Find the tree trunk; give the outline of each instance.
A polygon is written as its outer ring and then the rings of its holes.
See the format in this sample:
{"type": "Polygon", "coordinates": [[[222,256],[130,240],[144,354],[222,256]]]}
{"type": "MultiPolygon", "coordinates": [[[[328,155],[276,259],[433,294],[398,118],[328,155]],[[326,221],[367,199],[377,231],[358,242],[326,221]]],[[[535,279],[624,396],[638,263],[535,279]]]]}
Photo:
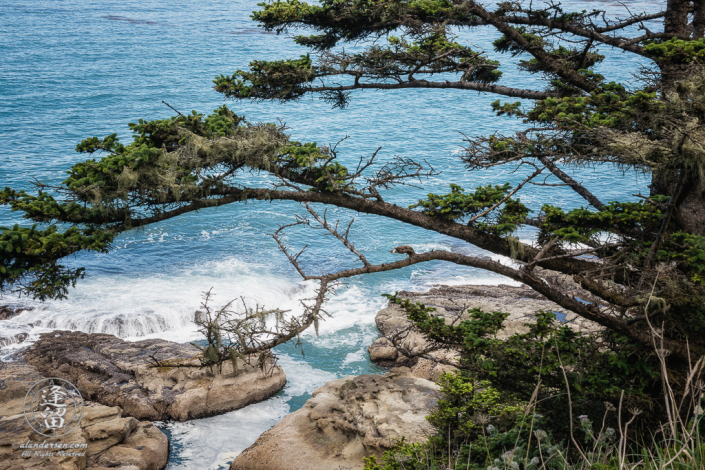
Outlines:
{"type": "Polygon", "coordinates": [[[699,39],[703,37],[705,33],[705,0],[695,0],[693,3],[693,22],[692,35],[693,39],[699,39]]]}
{"type": "MultiPolygon", "coordinates": [[[[685,181],[676,201],[673,221],[669,231],[683,230],[690,233],[705,236],[705,188],[702,182],[694,175],[686,175],[685,181]]],[[[663,171],[652,175],[651,195],[660,194],[669,196],[673,194],[676,184],[676,173],[673,171],[663,171]]]]}
{"type": "MultiPolygon", "coordinates": [[[[670,231],[683,230],[694,234],[705,235],[705,186],[698,176],[686,174],[675,205],[676,210],[670,231]]],[[[667,11],[664,22],[664,32],[684,37],[692,36],[696,38],[702,37],[702,30],[705,23],[705,0],[697,0],[692,2],[685,0],[667,0],[667,11]],[[692,6],[694,10],[694,18],[692,26],[688,24],[688,13],[692,6]]],[[[673,195],[676,184],[677,175],[675,170],[667,170],[652,174],[651,194],[673,195]]],[[[688,73],[687,66],[665,62],[660,64],[660,69],[662,81],[662,94],[666,92],[673,87],[674,82],[688,73]]]]}
{"type": "Polygon", "coordinates": [[[667,0],[667,11],[664,24],[664,32],[684,37],[689,35],[688,14],[690,7],[690,2],[686,0],[667,0]]]}

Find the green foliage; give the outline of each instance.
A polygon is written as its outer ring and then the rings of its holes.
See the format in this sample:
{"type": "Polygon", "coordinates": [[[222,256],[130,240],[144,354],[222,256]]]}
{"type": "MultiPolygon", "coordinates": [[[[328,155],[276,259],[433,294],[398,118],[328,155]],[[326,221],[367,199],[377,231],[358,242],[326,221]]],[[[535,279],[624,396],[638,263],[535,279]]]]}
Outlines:
{"type": "Polygon", "coordinates": [[[609,233],[631,237],[632,242],[640,245],[646,243],[650,246],[653,234],[659,230],[663,216],[661,206],[653,200],[663,201],[663,198],[657,197],[637,202],[608,202],[604,210],[597,212],[582,208],[565,211],[561,208],[549,205],[544,205],[541,212],[542,216],[539,238],[542,242],[546,242],[555,237],[574,243],[581,243],[588,242],[605,233],[609,233]],[[643,238],[635,237],[640,234],[643,238]]]}
{"type": "Polygon", "coordinates": [[[554,470],[576,469],[587,470],[618,470],[619,464],[616,454],[616,433],[614,428],[606,428],[595,432],[591,421],[585,416],[581,417],[578,433],[584,436],[587,446],[595,450],[589,453],[591,465],[570,458],[569,448],[564,441],[557,441],[550,431],[545,431],[546,421],[540,414],[527,414],[517,413],[514,420],[503,425],[490,424],[483,428],[481,433],[470,440],[457,440],[452,447],[453,451],[449,456],[447,444],[431,440],[425,443],[407,443],[403,440],[397,443],[391,450],[384,453],[380,463],[374,457],[366,460],[364,470],[450,470],[536,470],[543,468],[554,470]]]}
{"type": "Polygon", "coordinates": [[[291,100],[301,97],[305,91],[303,85],[311,81],[315,75],[315,70],[308,54],[295,59],[272,61],[251,61],[250,66],[250,71],[237,71],[231,76],[220,75],[214,80],[215,90],[222,93],[229,98],[242,98],[291,100]]]}
{"type": "Polygon", "coordinates": [[[670,237],[671,242],[667,247],[671,250],[662,248],[658,253],[659,257],[666,259],[678,260],[682,260],[686,271],[689,274],[692,281],[701,285],[705,284],[705,237],[684,232],[675,232],[670,237]]]}
{"type": "Polygon", "coordinates": [[[386,297],[404,309],[409,320],[433,344],[441,344],[460,353],[460,367],[476,382],[486,381],[495,389],[516,400],[529,402],[540,380],[543,386],[539,395],[540,403],[537,408],[556,431],[565,432],[566,402],[555,397],[551,390],[566,388],[560,362],[565,368],[570,386],[580,397],[573,401],[574,413],[594,415],[603,413],[605,401],[617,401],[622,389],[628,390],[624,401],[644,409],[654,409],[649,392],[660,378],[658,363],[653,356],[640,352],[639,346],[608,330],[596,335],[582,334],[565,324],[559,324],[553,312],[538,312],[533,322],[525,324],[526,332],[512,335],[506,339],[497,338],[497,333],[503,329],[508,313],[496,312],[489,313],[478,309],[469,309],[463,320],[454,325],[449,325],[440,317],[433,315],[433,309],[394,295],[386,297]]]}
{"type": "Polygon", "coordinates": [[[401,2],[394,0],[325,0],[316,5],[310,4],[296,0],[287,0],[258,4],[263,10],[253,12],[252,18],[270,31],[285,32],[288,28],[300,26],[324,32],[324,34],[297,38],[297,43],[320,49],[330,49],[340,41],[351,42],[362,38],[374,31],[384,33],[396,29],[400,24],[400,17],[413,21],[433,22],[438,21],[467,21],[472,18],[461,5],[456,5],[447,0],[416,0],[401,2]]]}
{"type": "Polygon", "coordinates": [[[654,41],[644,46],[644,51],[659,61],[682,64],[699,63],[705,63],[705,38],[701,38],[694,40],[685,40],[676,38],[672,38],[665,41],[654,41]]]}
{"type": "Polygon", "coordinates": [[[103,211],[99,208],[87,207],[76,202],[62,202],[58,201],[50,194],[40,189],[37,195],[32,195],[28,194],[24,191],[16,191],[6,187],[0,193],[0,204],[9,205],[13,211],[21,211],[25,212],[24,218],[30,219],[38,222],[49,223],[60,220],[65,222],[80,223],[99,221],[103,215],[103,211]]]}
{"type": "MultiPolygon", "coordinates": [[[[407,443],[402,439],[383,455],[380,462],[374,457],[365,460],[365,470],[399,470],[414,469],[423,470],[447,468],[448,456],[446,450],[450,445],[456,448],[461,443],[472,442],[471,446],[483,441],[482,453],[476,453],[479,461],[484,461],[485,450],[484,441],[488,444],[494,455],[499,448],[501,453],[515,444],[516,432],[498,434],[494,425],[488,427],[491,431],[488,436],[485,429],[490,416],[497,426],[512,430],[518,419],[523,419],[524,404],[516,403],[509,397],[503,396],[487,382],[476,383],[461,374],[442,374],[440,381],[442,398],[438,401],[436,409],[426,418],[438,429],[438,434],[434,436],[426,443],[407,443]],[[449,435],[452,442],[448,442],[449,435]]],[[[462,460],[457,461],[456,466],[463,462],[463,469],[468,455],[461,455],[462,460]]],[[[468,445],[462,445],[461,454],[468,449],[468,445]]],[[[473,468],[480,468],[471,463],[467,463],[473,468]]]]}
{"type": "MultiPolygon", "coordinates": [[[[599,84],[604,80],[603,76],[589,69],[604,60],[605,56],[595,52],[569,48],[561,45],[550,49],[547,54],[552,60],[564,67],[582,72],[589,81],[599,84]]],[[[513,57],[525,53],[525,47],[521,45],[505,34],[493,42],[494,50],[501,53],[510,53],[513,57]]],[[[550,74],[554,73],[554,69],[548,64],[535,58],[527,60],[519,60],[519,67],[531,73],[545,73],[550,74]]],[[[545,48],[549,44],[540,36],[528,31],[526,27],[514,27],[515,31],[519,32],[530,48],[545,48]]],[[[555,89],[574,92],[576,90],[559,80],[553,84],[555,89]]]]}
{"type": "Polygon", "coordinates": [[[657,113],[663,110],[663,104],[658,99],[656,93],[640,90],[629,92],[620,84],[610,82],[600,84],[596,90],[587,96],[582,96],[555,98],[549,98],[537,102],[535,107],[524,116],[528,121],[543,123],[557,123],[578,129],[583,128],[605,127],[626,129],[634,124],[635,117],[644,113],[657,113]]]}
{"type": "Polygon", "coordinates": [[[488,424],[482,434],[468,444],[460,445],[456,468],[467,468],[475,470],[483,470],[488,468],[537,470],[540,466],[542,457],[546,459],[563,449],[562,445],[553,443],[553,438],[550,432],[544,431],[546,423],[540,414],[533,415],[517,414],[515,421],[507,425],[488,424]],[[542,438],[542,442],[538,443],[535,436],[537,432],[542,438]]]}
{"type": "Polygon", "coordinates": [[[636,461],[641,460],[645,469],[662,468],[658,465],[676,455],[676,448],[664,439],[650,444],[650,420],[657,419],[654,389],[661,386],[660,368],[657,359],[626,339],[604,330],[594,335],[581,334],[566,324],[558,324],[553,312],[538,312],[534,322],[524,324],[526,331],[501,340],[495,336],[503,328],[507,313],[487,313],[477,309],[470,309],[459,323],[450,325],[433,313],[435,309],[389,294],[388,299],[405,310],[408,318],[432,344],[442,344],[460,354],[459,372],[441,376],[442,397],[428,418],[438,432],[426,443],[399,443],[380,459],[366,460],[365,470],[425,469],[511,469],[536,470],[544,464],[549,469],[584,468],[619,469],[617,441],[617,407],[623,389],[621,410],[638,408],[639,420],[629,429],[641,437],[631,437],[627,452],[636,461]],[[580,442],[589,463],[585,462],[571,443],[568,408],[572,406],[574,435],[580,442]],[[565,394],[566,379],[573,394],[570,405],[565,394]]]}
{"type": "MultiPolygon", "coordinates": [[[[446,220],[457,220],[478,215],[487,209],[501,202],[511,191],[511,186],[507,183],[503,185],[496,185],[480,186],[471,193],[465,193],[462,187],[451,183],[451,193],[443,195],[429,194],[425,200],[421,200],[409,208],[421,207],[423,213],[446,220]]],[[[475,224],[478,228],[500,235],[504,235],[514,232],[517,227],[517,223],[525,218],[530,211],[519,199],[508,198],[500,207],[484,216],[481,221],[475,224]]]]}
{"type": "Polygon", "coordinates": [[[220,137],[231,137],[246,132],[247,127],[241,127],[245,119],[236,115],[224,105],[207,117],[194,111],[188,115],[181,115],[162,120],[145,121],[141,119],[136,123],[127,124],[134,134],[133,142],[126,146],[119,143],[115,133],[103,139],[95,137],[83,140],[76,148],[77,152],[92,154],[100,151],[103,155],[99,160],[93,159],[75,164],[67,171],[68,177],[63,183],[69,190],[76,192],[82,199],[98,203],[109,204],[112,199],[126,197],[129,190],[140,187],[144,190],[153,192],[158,199],[169,197],[179,200],[186,196],[180,192],[196,192],[195,184],[199,179],[199,173],[202,168],[224,163],[231,156],[226,153],[211,159],[193,159],[183,158],[179,161],[166,155],[190,143],[195,144],[204,139],[216,139],[220,137]]]}
{"type": "Polygon", "coordinates": [[[0,290],[5,290],[14,286],[21,292],[40,300],[51,298],[66,298],[68,287],[73,286],[84,274],[83,268],[69,269],[57,264],[57,260],[81,250],[107,252],[114,237],[111,232],[92,229],[81,229],[74,227],[60,233],[55,225],[42,230],[38,229],[36,224],[29,228],[16,225],[10,228],[0,226],[0,290]]]}
{"type": "Polygon", "coordinates": [[[492,387],[489,381],[482,381],[476,382],[467,376],[458,373],[442,374],[438,382],[441,387],[442,398],[437,402],[437,407],[427,418],[439,432],[434,441],[439,447],[447,446],[448,432],[456,441],[473,440],[483,434],[483,424],[478,417],[487,416],[492,416],[493,422],[505,425],[513,423],[519,413],[523,412],[526,404],[519,403],[512,396],[500,393],[497,389],[492,387]]]}
{"type": "MultiPolygon", "coordinates": [[[[515,56],[524,52],[523,50],[514,40],[510,39],[508,35],[504,34],[498,39],[493,42],[494,50],[501,53],[510,53],[515,56]]],[[[538,47],[542,47],[546,44],[540,36],[532,33],[528,33],[526,27],[515,27],[515,31],[519,32],[523,38],[531,46],[538,47]]]]}
{"type": "MultiPolygon", "coordinates": [[[[222,186],[226,176],[243,167],[259,170],[271,170],[278,161],[279,151],[289,140],[275,125],[252,125],[223,105],[207,116],[194,112],[161,120],[140,121],[128,124],[135,136],[128,146],[120,143],[116,133],[103,138],[93,137],[83,140],[75,149],[94,158],[74,164],[67,172],[67,179],[50,193],[45,186],[39,185],[36,194],[5,188],[0,192],[0,204],[9,205],[13,211],[24,212],[23,218],[46,224],[70,224],[66,230],[54,225],[45,229],[13,227],[0,229],[3,253],[0,291],[13,288],[41,299],[65,296],[68,288],[84,275],[82,269],[67,269],[57,264],[59,259],[82,250],[107,252],[115,234],[132,227],[133,221],[151,214],[163,212],[165,206],[182,202],[200,201],[222,186]]],[[[339,177],[345,174],[345,169],[327,161],[326,169],[339,177]]],[[[286,155],[290,154],[297,143],[292,143],[286,155]]],[[[323,158],[316,158],[314,166],[322,163],[323,158]]]]}
{"type": "MultiPolygon", "coordinates": [[[[221,75],[214,80],[216,91],[223,93],[227,98],[284,101],[298,99],[311,89],[313,78],[337,74],[341,71],[356,76],[355,80],[371,75],[390,77],[407,74],[410,68],[422,69],[425,74],[441,73],[458,70],[465,71],[464,79],[484,83],[497,82],[501,76],[497,61],[488,60],[484,56],[457,42],[444,31],[433,31],[409,41],[395,36],[389,37],[388,45],[373,45],[361,54],[341,54],[321,61],[314,67],[309,55],[292,60],[266,61],[252,61],[248,71],[237,70],[232,76],[221,75]]],[[[297,36],[297,43],[324,49],[332,39],[330,35],[297,36]]]]}
{"type": "MultiPolygon", "coordinates": [[[[556,238],[571,243],[595,244],[606,238],[619,240],[618,246],[603,249],[602,256],[618,256],[635,266],[643,266],[649,258],[656,237],[662,226],[665,208],[670,198],[660,195],[653,195],[649,198],[638,202],[610,202],[599,213],[582,208],[566,211],[554,206],[544,205],[541,214],[541,223],[538,239],[542,244],[556,238]]],[[[651,257],[651,261],[662,263],[662,270],[668,267],[667,282],[656,286],[653,295],[662,300],[651,302],[651,313],[661,315],[668,311],[668,316],[664,319],[674,335],[689,337],[693,333],[705,330],[705,306],[702,287],[705,283],[705,237],[679,231],[662,234],[658,248],[651,257]]],[[[633,305],[645,304],[648,297],[644,296],[633,300],[633,305]]]]}
{"type": "Polygon", "coordinates": [[[442,452],[437,452],[436,448],[426,443],[407,443],[403,438],[389,450],[384,452],[379,462],[375,456],[367,457],[363,458],[364,464],[364,470],[442,470],[445,466],[443,460],[442,452]],[[436,457],[437,453],[439,456],[438,460],[436,457]]]}
{"type": "MultiPolygon", "coordinates": [[[[660,470],[665,469],[690,470],[702,468],[705,461],[705,448],[700,432],[696,431],[690,439],[682,436],[672,439],[653,436],[644,441],[634,443],[627,449],[619,450],[619,434],[615,428],[602,425],[583,415],[576,420],[576,437],[584,450],[584,459],[571,449],[571,444],[554,438],[540,414],[518,415],[516,421],[505,427],[490,424],[483,430],[483,434],[470,442],[464,442],[452,448],[450,456],[447,448],[430,441],[425,443],[409,443],[402,439],[383,455],[379,463],[375,457],[365,459],[365,470],[535,470],[543,469],[556,470],[616,470],[627,468],[634,470],[660,470]]],[[[701,423],[705,422],[701,415],[696,419],[701,423]]],[[[690,429],[693,425],[693,421],[686,423],[690,429]]]]}
{"type": "Polygon", "coordinates": [[[316,143],[308,143],[290,142],[290,144],[282,148],[279,153],[273,160],[282,170],[307,176],[315,179],[316,189],[323,191],[332,191],[339,190],[345,183],[345,179],[348,174],[347,168],[332,159],[326,149],[318,147],[316,143]]]}

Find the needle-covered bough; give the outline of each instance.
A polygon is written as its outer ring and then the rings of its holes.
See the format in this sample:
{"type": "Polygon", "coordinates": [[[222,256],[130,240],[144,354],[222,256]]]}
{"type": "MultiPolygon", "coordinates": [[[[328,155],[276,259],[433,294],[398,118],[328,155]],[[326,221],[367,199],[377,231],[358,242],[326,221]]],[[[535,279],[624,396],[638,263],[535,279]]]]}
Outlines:
{"type": "Polygon", "coordinates": [[[501,317],[479,313],[456,325],[446,325],[422,307],[405,304],[416,327],[439,343],[463,349],[471,359],[456,364],[520,389],[543,373],[542,383],[562,387],[563,378],[547,351],[558,350],[571,382],[595,403],[614,399],[618,390],[627,389],[654,409],[661,370],[659,358],[666,357],[674,378],[686,383],[685,366],[705,353],[705,89],[705,1],[671,0],[651,11],[612,16],[601,10],[568,11],[556,3],[520,2],[480,3],[470,0],[324,0],[316,4],[290,0],[265,3],[252,17],[267,30],[281,33],[301,28],[309,33],[293,37],[312,52],[299,58],[251,62],[250,68],[215,78],[215,89],[230,99],[292,101],[311,93],[342,109],[357,90],[452,89],[471,106],[478,91],[499,96],[487,113],[516,117],[526,125],[518,133],[467,137],[462,162],[470,172],[501,166],[524,176],[514,187],[502,181],[468,190],[453,183],[446,194],[430,194],[409,207],[388,202],[388,195],[399,184],[420,184],[436,174],[431,162],[418,162],[405,157],[382,161],[378,149],[353,167],[342,165],[338,147],[291,141],[281,125],[251,123],[224,106],[209,115],[191,114],[129,124],[135,139],[126,145],[113,136],[85,139],[76,149],[90,158],[71,167],[63,184],[53,186],[37,182],[33,193],[4,188],[0,200],[37,225],[4,228],[0,235],[0,288],[42,298],[63,297],[84,272],[62,266],[61,259],[82,250],[107,251],[119,233],[211,207],[254,200],[302,202],[309,213],[296,224],[321,228],[338,239],[360,266],[338,272],[309,274],[284,242],[284,227],[273,236],[302,276],[321,284],[302,314],[271,329],[260,324],[255,342],[243,340],[240,353],[255,353],[288,341],[321,319],[327,292],[343,279],[437,260],[487,270],[525,284],[552,301],[597,325],[600,332],[584,338],[546,318],[519,342],[494,343],[491,339],[502,324],[501,317]],[[453,237],[515,261],[510,266],[488,258],[438,250],[418,254],[412,247],[397,247],[398,261],[373,265],[341,229],[312,207],[314,203],[370,214],[453,237]],[[580,179],[580,169],[597,166],[651,175],[651,186],[627,201],[600,200],[580,179]],[[528,90],[504,85],[501,64],[454,35],[461,28],[493,28],[502,35],[493,43],[497,53],[520,58],[517,73],[533,73],[544,86],[528,90]],[[585,202],[585,207],[527,206],[520,199],[521,192],[538,184],[576,192],[585,202]],[[606,52],[640,56],[648,65],[627,85],[595,71],[606,52]],[[521,227],[534,232],[534,242],[521,242],[514,234],[521,227]],[[241,175],[255,173],[268,176],[259,184],[243,182],[241,175]],[[346,52],[348,42],[366,46],[362,52],[346,52]]]}

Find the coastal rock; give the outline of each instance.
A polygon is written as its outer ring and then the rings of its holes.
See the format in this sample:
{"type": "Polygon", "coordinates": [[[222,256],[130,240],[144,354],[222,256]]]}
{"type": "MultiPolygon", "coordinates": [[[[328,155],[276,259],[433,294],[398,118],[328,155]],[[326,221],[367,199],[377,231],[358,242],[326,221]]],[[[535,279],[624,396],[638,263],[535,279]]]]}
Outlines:
{"type": "Polygon", "coordinates": [[[253,445],[241,453],[231,465],[231,470],[285,470],[298,469],[319,470],[357,470],[363,467],[363,457],[379,456],[404,436],[408,442],[425,441],[435,430],[425,418],[434,407],[439,397],[439,387],[431,381],[411,376],[406,368],[394,369],[389,376],[371,375],[351,376],[329,382],[315,391],[301,409],[289,415],[268,431],[261,435],[253,445]]]}
{"type": "Polygon", "coordinates": [[[45,377],[35,368],[23,361],[11,362],[6,362],[0,361],[0,418],[14,415],[23,414],[24,400],[28,391],[34,383],[45,377]]]}
{"type": "Polygon", "coordinates": [[[0,336],[0,347],[4,347],[13,344],[17,344],[21,343],[25,341],[29,335],[23,332],[18,333],[6,336],[0,336]]]}
{"type": "Polygon", "coordinates": [[[3,469],[101,470],[106,468],[126,470],[160,470],[166,467],[169,450],[169,442],[166,436],[150,422],[137,420],[131,417],[123,417],[120,407],[110,407],[90,402],[84,402],[84,414],[78,427],[67,435],[56,438],[47,438],[35,432],[28,424],[23,413],[23,404],[26,393],[34,383],[44,378],[37,369],[23,361],[0,363],[0,456],[3,469]],[[48,448],[52,444],[67,445],[64,449],[48,448]]]}
{"type": "Polygon", "coordinates": [[[14,309],[7,306],[0,306],[0,320],[6,320],[14,317],[25,311],[29,311],[34,308],[20,308],[14,309]]]}
{"type": "MultiPolygon", "coordinates": [[[[550,301],[540,294],[525,286],[440,286],[423,293],[411,292],[399,292],[400,296],[436,309],[434,314],[441,316],[449,323],[467,318],[467,310],[477,308],[489,312],[502,311],[510,314],[505,323],[505,328],[498,333],[498,339],[506,338],[517,333],[525,333],[529,329],[524,325],[535,320],[535,313],[541,310],[554,312],[561,322],[580,331],[595,331],[596,325],[586,320],[550,301]]],[[[370,359],[386,367],[403,366],[409,367],[413,375],[436,382],[442,373],[453,371],[454,367],[424,358],[409,358],[397,350],[388,338],[403,333],[400,337],[403,348],[413,354],[422,351],[427,345],[425,337],[412,329],[404,311],[398,305],[390,303],[387,308],[380,310],[375,318],[376,325],[383,336],[375,341],[368,349],[370,359]]],[[[437,359],[452,360],[456,357],[452,351],[434,351],[428,355],[437,359]]]]}
{"type": "Polygon", "coordinates": [[[140,419],[157,420],[170,419],[181,421],[224,413],[270,397],[286,384],[286,378],[282,368],[270,363],[264,370],[242,363],[235,372],[231,362],[224,363],[222,369],[197,368],[200,350],[193,346],[157,339],[128,342],[111,335],[64,331],[55,331],[44,335],[23,355],[27,361],[45,375],[62,378],[74,383],[84,397],[108,406],[120,406],[126,415],[140,419]],[[154,367],[155,360],[159,361],[160,367],[154,367]]]}
{"type": "Polygon", "coordinates": [[[391,364],[395,363],[398,356],[398,351],[394,346],[391,341],[384,337],[382,337],[373,343],[368,349],[371,361],[376,362],[391,363],[391,364]]]}

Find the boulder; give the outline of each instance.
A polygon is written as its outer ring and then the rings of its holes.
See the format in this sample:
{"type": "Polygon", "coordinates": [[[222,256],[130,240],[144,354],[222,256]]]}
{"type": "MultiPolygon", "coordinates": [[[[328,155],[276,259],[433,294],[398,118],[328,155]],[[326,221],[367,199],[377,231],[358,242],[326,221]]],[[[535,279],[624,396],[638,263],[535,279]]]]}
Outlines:
{"type": "Polygon", "coordinates": [[[166,436],[150,422],[138,420],[132,417],[123,417],[120,407],[110,407],[86,401],[84,405],[84,413],[79,425],[71,433],[55,438],[47,438],[35,432],[28,424],[23,413],[23,404],[26,393],[34,383],[44,378],[37,369],[23,361],[0,363],[0,451],[0,460],[3,469],[99,470],[106,468],[125,470],[160,470],[166,467],[169,451],[169,442],[166,436]],[[47,444],[66,444],[66,448],[48,448],[47,444]],[[42,449],[20,447],[27,444],[42,445],[42,449]]]}
{"type": "MultiPolygon", "coordinates": [[[[505,328],[498,333],[498,338],[506,338],[514,334],[528,332],[526,324],[534,321],[536,312],[541,310],[555,312],[560,321],[580,331],[595,331],[596,325],[586,320],[550,301],[540,294],[525,286],[518,287],[503,285],[497,286],[440,286],[423,293],[411,292],[399,292],[400,296],[436,309],[434,314],[443,317],[447,324],[468,318],[467,311],[476,307],[489,312],[502,311],[510,314],[505,323],[505,328]]],[[[424,336],[413,330],[404,310],[397,305],[390,302],[387,308],[380,310],[375,318],[376,325],[383,336],[375,341],[368,349],[370,359],[385,367],[408,366],[414,376],[436,381],[442,373],[456,370],[452,366],[424,358],[409,358],[401,353],[388,338],[403,333],[399,338],[403,349],[415,354],[421,351],[428,345],[424,336]]],[[[457,356],[453,351],[441,350],[429,354],[432,358],[452,361],[457,356]]]]}
{"type": "Polygon", "coordinates": [[[315,391],[301,409],[289,415],[268,431],[262,434],[254,444],[236,457],[231,466],[231,470],[286,470],[297,469],[322,470],[363,469],[363,457],[379,456],[403,437],[409,442],[422,442],[434,433],[434,429],[426,419],[439,398],[439,387],[431,381],[411,376],[407,368],[398,368],[387,376],[373,375],[351,376],[329,382],[315,391]]]}
{"type": "Polygon", "coordinates": [[[156,420],[172,419],[178,421],[209,416],[231,411],[265,399],[273,395],[286,384],[286,378],[282,368],[269,362],[263,370],[243,363],[235,371],[231,362],[224,363],[222,368],[199,368],[197,358],[201,351],[194,346],[157,339],[128,342],[111,335],[64,331],[43,334],[24,354],[26,361],[46,376],[63,378],[75,384],[84,398],[109,406],[120,406],[126,415],[139,419],[156,420]]]}

